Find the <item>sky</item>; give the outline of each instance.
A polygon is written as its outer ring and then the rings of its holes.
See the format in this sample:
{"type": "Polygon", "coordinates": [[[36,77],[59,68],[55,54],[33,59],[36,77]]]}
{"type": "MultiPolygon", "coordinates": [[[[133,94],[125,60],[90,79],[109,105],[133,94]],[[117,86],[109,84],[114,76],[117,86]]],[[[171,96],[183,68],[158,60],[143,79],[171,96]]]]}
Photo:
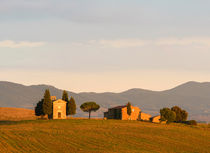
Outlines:
{"type": "Polygon", "coordinates": [[[210,15],[210,0],[178,0],[174,1],[164,0],[82,0],[0,0],[0,80],[20,83],[25,85],[44,84],[52,85],[62,89],[78,92],[119,92],[127,90],[131,88],[140,88],[160,91],[171,88],[188,81],[193,81],[206,82],[210,81],[210,15]]]}

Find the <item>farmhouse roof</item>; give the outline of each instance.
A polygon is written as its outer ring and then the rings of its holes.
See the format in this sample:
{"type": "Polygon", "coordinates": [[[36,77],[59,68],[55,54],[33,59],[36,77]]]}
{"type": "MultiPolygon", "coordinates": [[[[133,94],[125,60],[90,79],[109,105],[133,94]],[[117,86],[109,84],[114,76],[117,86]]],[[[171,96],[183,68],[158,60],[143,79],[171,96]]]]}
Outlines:
{"type": "Polygon", "coordinates": [[[128,106],[126,105],[121,105],[123,106],[117,106],[109,109],[118,109],[123,108],[128,106]]]}

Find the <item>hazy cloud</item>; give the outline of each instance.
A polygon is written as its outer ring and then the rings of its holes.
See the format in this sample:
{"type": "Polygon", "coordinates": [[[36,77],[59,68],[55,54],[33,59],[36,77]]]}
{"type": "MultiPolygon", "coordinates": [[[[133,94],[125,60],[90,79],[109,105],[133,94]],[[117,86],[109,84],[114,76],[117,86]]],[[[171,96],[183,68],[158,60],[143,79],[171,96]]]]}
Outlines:
{"type": "Polygon", "coordinates": [[[154,42],[155,45],[193,45],[206,46],[210,46],[210,38],[206,37],[187,37],[185,38],[167,38],[159,39],[155,41],[154,42]]]}
{"type": "Polygon", "coordinates": [[[120,39],[118,40],[102,40],[98,41],[99,44],[103,46],[108,46],[116,48],[120,48],[135,47],[143,46],[147,45],[147,41],[135,39],[120,39]]]}
{"type": "Polygon", "coordinates": [[[188,45],[192,46],[194,45],[202,47],[210,47],[210,38],[206,37],[192,37],[178,38],[174,38],[170,37],[168,38],[161,38],[152,40],[140,39],[124,39],[106,40],[92,40],[85,42],[75,42],[71,43],[71,45],[78,46],[99,46],[104,47],[121,48],[129,48],[134,47],[151,46],[188,46],[188,45]]]}
{"type": "Polygon", "coordinates": [[[10,40],[6,40],[4,41],[0,41],[0,47],[9,48],[17,48],[28,47],[32,48],[30,47],[40,47],[46,44],[45,42],[33,42],[23,41],[17,42],[10,40]]]}

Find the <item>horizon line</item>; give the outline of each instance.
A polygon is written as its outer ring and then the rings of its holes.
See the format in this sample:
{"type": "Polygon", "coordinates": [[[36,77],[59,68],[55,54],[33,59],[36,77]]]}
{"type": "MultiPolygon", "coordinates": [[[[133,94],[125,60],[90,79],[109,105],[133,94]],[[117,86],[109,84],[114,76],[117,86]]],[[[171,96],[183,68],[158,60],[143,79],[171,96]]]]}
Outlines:
{"type": "Polygon", "coordinates": [[[23,83],[19,83],[10,81],[0,81],[1,84],[1,82],[15,84],[21,85],[26,87],[35,86],[47,86],[55,88],[59,90],[63,90],[64,92],[64,90],[68,92],[71,92],[76,94],[87,93],[95,93],[99,94],[106,93],[122,93],[132,90],[136,89],[148,91],[157,92],[162,92],[174,89],[180,86],[190,83],[200,83],[198,84],[210,83],[210,82],[206,81],[202,82],[196,81],[190,81],[184,82],[173,87],[168,89],[160,90],[156,90],[141,88],[136,88],[136,87],[125,90],[119,92],[107,91],[103,92],[87,91],[76,92],[64,89],[62,89],[53,85],[45,84],[44,83],[40,84],[35,84],[27,85],[23,83]]]}

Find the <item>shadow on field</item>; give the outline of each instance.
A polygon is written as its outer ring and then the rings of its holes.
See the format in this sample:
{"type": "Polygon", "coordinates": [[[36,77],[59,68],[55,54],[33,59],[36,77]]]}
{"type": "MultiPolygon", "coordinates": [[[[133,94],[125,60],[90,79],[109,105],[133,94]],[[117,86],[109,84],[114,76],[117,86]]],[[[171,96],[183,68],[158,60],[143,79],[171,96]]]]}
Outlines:
{"type": "Polygon", "coordinates": [[[29,123],[36,122],[36,120],[20,120],[16,121],[8,120],[0,120],[0,125],[13,125],[25,123],[29,123]]]}
{"type": "Polygon", "coordinates": [[[11,125],[18,124],[19,121],[11,121],[7,120],[9,121],[5,120],[1,120],[3,121],[0,121],[0,125],[11,125]]]}

